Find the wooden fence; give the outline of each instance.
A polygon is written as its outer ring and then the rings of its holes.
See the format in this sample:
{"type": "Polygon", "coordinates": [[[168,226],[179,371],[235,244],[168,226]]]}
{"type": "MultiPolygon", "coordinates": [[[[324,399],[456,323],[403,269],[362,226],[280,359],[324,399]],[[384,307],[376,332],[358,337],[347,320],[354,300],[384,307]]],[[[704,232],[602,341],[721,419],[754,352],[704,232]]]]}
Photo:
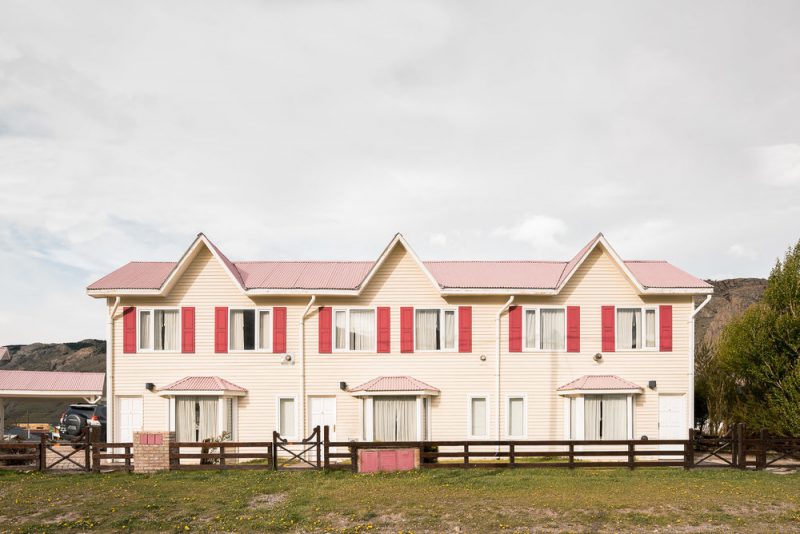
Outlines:
{"type": "Polygon", "coordinates": [[[221,442],[178,442],[170,443],[169,449],[170,469],[177,470],[200,470],[215,469],[220,470],[273,469],[273,442],[239,442],[223,441],[221,442]],[[181,452],[186,449],[200,452],[181,452]]]}

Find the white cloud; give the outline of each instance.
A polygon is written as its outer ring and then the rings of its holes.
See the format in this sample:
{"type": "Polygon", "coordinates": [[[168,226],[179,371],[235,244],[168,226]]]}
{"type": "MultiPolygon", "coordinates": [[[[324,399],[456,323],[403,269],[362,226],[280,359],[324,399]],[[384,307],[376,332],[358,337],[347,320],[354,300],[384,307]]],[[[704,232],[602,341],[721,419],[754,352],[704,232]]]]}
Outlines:
{"type": "Polygon", "coordinates": [[[749,260],[753,260],[757,258],[757,253],[752,249],[741,244],[733,244],[727,249],[727,254],[735,258],[737,258],[749,260]]]}
{"type": "Polygon", "coordinates": [[[787,187],[800,185],[800,144],[792,143],[758,147],[751,150],[751,156],[756,178],[760,181],[774,186],[787,187]]]}
{"type": "Polygon", "coordinates": [[[559,240],[567,233],[567,226],[565,222],[559,219],[545,215],[530,215],[517,224],[511,227],[501,226],[495,229],[493,235],[505,237],[511,240],[523,242],[531,246],[534,253],[541,255],[544,260],[548,254],[561,254],[567,247],[559,240]]]}

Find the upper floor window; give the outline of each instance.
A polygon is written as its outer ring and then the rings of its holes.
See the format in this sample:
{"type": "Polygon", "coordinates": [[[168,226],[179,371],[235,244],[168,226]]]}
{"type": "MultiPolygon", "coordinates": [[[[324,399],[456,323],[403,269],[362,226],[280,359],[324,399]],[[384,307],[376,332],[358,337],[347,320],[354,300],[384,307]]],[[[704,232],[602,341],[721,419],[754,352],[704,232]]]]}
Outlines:
{"type": "Polygon", "coordinates": [[[523,337],[526,350],[559,351],[564,351],[566,344],[566,314],[564,308],[529,308],[524,308],[523,337]]]}
{"type": "Polygon", "coordinates": [[[617,331],[616,336],[618,349],[623,350],[656,349],[657,316],[655,308],[618,308],[616,317],[617,331]]]}
{"type": "Polygon", "coordinates": [[[272,314],[270,309],[230,309],[229,314],[229,351],[256,351],[272,352],[272,314]]]}
{"type": "Polygon", "coordinates": [[[452,309],[416,309],[414,333],[415,339],[415,350],[420,351],[451,351],[456,349],[457,339],[456,311],[452,309]]]}
{"type": "Polygon", "coordinates": [[[179,351],[179,327],[180,311],[176,309],[139,309],[139,319],[137,323],[139,331],[138,338],[138,350],[143,351],[179,351]]]}
{"type": "Polygon", "coordinates": [[[334,309],[334,350],[341,351],[376,351],[376,314],[374,309],[334,309]]]}

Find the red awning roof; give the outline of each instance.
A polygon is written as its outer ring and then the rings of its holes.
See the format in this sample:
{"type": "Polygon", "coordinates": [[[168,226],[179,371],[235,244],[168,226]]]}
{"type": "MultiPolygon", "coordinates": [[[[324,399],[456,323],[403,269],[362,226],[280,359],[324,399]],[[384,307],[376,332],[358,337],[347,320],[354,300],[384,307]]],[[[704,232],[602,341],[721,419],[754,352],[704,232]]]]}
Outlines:
{"type": "Polygon", "coordinates": [[[192,376],[185,377],[166,386],[159,388],[159,391],[209,391],[232,392],[247,392],[246,389],[217,376],[192,376]]]}
{"type": "Polygon", "coordinates": [[[558,388],[558,391],[575,391],[579,390],[584,391],[623,390],[639,391],[643,390],[640,386],[614,375],[585,375],[558,388]]]}
{"type": "Polygon", "coordinates": [[[440,390],[426,383],[409,376],[381,376],[373,379],[354,388],[349,389],[353,392],[381,392],[404,391],[426,391],[439,392],[440,390]]]}

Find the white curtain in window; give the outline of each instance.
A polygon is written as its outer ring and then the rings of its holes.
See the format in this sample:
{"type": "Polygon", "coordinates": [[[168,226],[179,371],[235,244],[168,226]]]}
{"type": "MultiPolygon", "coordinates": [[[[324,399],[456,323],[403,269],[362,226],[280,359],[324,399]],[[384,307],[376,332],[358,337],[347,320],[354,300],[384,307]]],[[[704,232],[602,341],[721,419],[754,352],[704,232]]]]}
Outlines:
{"type": "Polygon", "coordinates": [[[198,401],[200,409],[199,441],[206,439],[213,438],[219,435],[218,416],[218,397],[201,397],[198,401]]]}
{"type": "Polygon", "coordinates": [[[443,349],[455,349],[455,311],[451,310],[446,310],[444,313],[444,340],[443,349]]]}
{"type": "Polygon", "coordinates": [[[593,396],[586,396],[584,400],[584,438],[587,440],[597,440],[601,439],[601,396],[591,395],[593,396]]]}
{"type": "Polygon", "coordinates": [[[230,346],[231,350],[244,350],[244,310],[232,310],[230,313],[230,346]]]}
{"type": "Polygon", "coordinates": [[[656,348],[656,326],[656,319],[655,310],[646,310],[645,313],[646,320],[645,325],[646,338],[645,345],[646,348],[656,348]]]}
{"type": "Polygon", "coordinates": [[[175,397],[175,422],[176,438],[178,442],[192,442],[196,441],[196,425],[195,417],[197,397],[175,397]]]}
{"type": "Polygon", "coordinates": [[[271,347],[271,315],[269,311],[261,311],[259,314],[259,349],[266,350],[271,347]]]}
{"type": "Polygon", "coordinates": [[[374,440],[379,441],[413,441],[417,439],[416,398],[412,397],[375,397],[373,401],[374,440]]]}
{"type": "Polygon", "coordinates": [[[471,432],[473,436],[482,437],[487,435],[487,403],[486,398],[471,398],[471,413],[472,417],[471,426],[471,432]]]}
{"type": "Polygon", "coordinates": [[[604,395],[602,398],[602,419],[603,425],[602,440],[623,440],[627,439],[627,402],[626,395],[604,395]]]}
{"type": "Polygon", "coordinates": [[[641,333],[642,327],[641,310],[637,309],[619,309],[617,312],[617,339],[618,346],[622,349],[634,349],[641,348],[641,333]]]}
{"type": "Polygon", "coordinates": [[[541,310],[541,325],[540,329],[541,343],[541,349],[556,351],[564,350],[565,336],[565,314],[564,310],[541,310]]]}
{"type": "Polygon", "coordinates": [[[524,399],[517,397],[515,398],[510,398],[508,402],[509,432],[509,436],[524,436],[524,399]]]}
{"type": "Polygon", "coordinates": [[[416,349],[422,351],[428,350],[431,351],[438,350],[439,346],[439,342],[438,338],[439,332],[439,310],[416,310],[415,315],[415,327],[416,349]]]}
{"type": "Polygon", "coordinates": [[[335,348],[343,350],[346,349],[346,311],[337,311],[335,314],[335,348]]]}
{"type": "Polygon", "coordinates": [[[178,326],[178,310],[156,310],[154,315],[155,329],[155,350],[177,350],[178,326]]]}
{"type": "Polygon", "coordinates": [[[525,318],[525,347],[529,349],[536,349],[536,342],[535,338],[536,334],[536,310],[526,310],[525,318]]]}
{"type": "Polygon", "coordinates": [[[140,340],[139,345],[140,349],[152,349],[151,336],[151,311],[141,311],[139,315],[139,324],[140,340]]]}
{"type": "Polygon", "coordinates": [[[279,433],[283,436],[296,436],[295,407],[295,401],[291,398],[285,398],[279,400],[280,420],[279,433]]]}
{"type": "Polygon", "coordinates": [[[359,350],[364,351],[375,350],[375,314],[374,310],[350,310],[350,324],[351,350],[359,350]]]}

